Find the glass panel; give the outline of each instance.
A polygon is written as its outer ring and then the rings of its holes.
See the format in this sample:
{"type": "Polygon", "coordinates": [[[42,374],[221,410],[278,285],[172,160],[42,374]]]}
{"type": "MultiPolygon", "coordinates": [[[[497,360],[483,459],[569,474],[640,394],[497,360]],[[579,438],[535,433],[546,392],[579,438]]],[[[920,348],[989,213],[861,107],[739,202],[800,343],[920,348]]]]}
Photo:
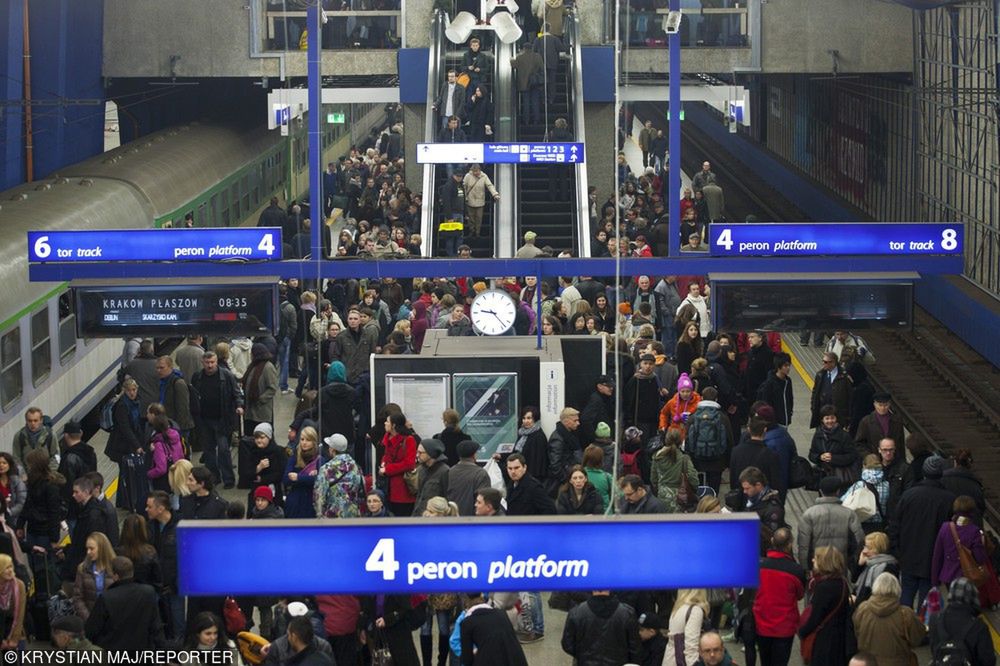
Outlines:
{"type": "MultiPolygon", "coordinates": [[[[328,20],[323,26],[321,40],[322,48],[332,50],[355,49],[397,49],[400,45],[400,0],[370,0],[364,3],[331,3],[338,9],[326,11],[328,20]],[[341,6],[347,7],[353,5],[356,9],[340,10],[341,6]]],[[[306,13],[300,3],[293,3],[286,0],[263,0],[263,20],[259,22],[261,33],[258,38],[266,51],[305,50],[302,40],[306,25],[306,13]]]]}
{"type": "Polygon", "coordinates": [[[0,371],[0,401],[5,409],[18,400],[22,394],[23,385],[21,373],[20,328],[14,328],[0,339],[0,363],[2,367],[0,371]]]}
{"type": "Polygon", "coordinates": [[[49,335],[48,310],[47,307],[31,316],[31,336],[32,346],[31,361],[32,381],[36,387],[48,377],[51,369],[51,348],[49,335]]]}
{"type": "Polygon", "coordinates": [[[76,340],[74,302],[70,292],[65,292],[59,296],[59,346],[60,362],[64,365],[73,355],[76,349],[76,340]]]}

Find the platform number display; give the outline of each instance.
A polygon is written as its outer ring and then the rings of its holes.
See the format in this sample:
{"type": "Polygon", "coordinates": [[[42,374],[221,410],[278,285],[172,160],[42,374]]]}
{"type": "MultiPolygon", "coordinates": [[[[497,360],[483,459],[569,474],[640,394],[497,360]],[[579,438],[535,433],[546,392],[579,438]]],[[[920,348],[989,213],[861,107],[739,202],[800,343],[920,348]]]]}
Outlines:
{"type": "Polygon", "coordinates": [[[35,241],[33,250],[36,256],[40,259],[46,259],[51,253],[51,247],[49,243],[49,236],[45,235],[38,237],[35,241]]]}
{"type": "Polygon", "coordinates": [[[734,243],[732,239],[732,233],[730,228],[724,228],[716,241],[716,245],[723,247],[727,251],[731,250],[734,243]]]}
{"type": "Polygon", "coordinates": [[[942,233],[941,242],[941,250],[952,251],[958,248],[957,231],[954,229],[949,228],[944,230],[942,233]]]}
{"type": "Polygon", "coordinates": [[[258,250],[265,252],[269,256],[274,255],[275,247],[273,240],[273,234],[267,232],[261,239],[258,245],[258,250]]]}
{"type": "Polygon", "coordinates": [[[365,563],[365,570],[369,572],[381,572],[384,580],[395,580],[396,574],[400,569],[400,565],[395,556],[395,540],[391,538],[382,538],[376,544],[365,563]]]}

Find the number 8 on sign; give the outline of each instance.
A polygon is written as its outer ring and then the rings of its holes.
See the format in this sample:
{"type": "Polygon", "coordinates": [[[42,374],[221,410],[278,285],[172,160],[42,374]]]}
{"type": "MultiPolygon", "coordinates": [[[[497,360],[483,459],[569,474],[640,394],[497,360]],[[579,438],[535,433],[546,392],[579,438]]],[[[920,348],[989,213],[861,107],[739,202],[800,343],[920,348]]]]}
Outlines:
{"type": "Polygon", "coordinates": [[[951,251],[956,249],[958,245],[956,229],[946,229],[942,232],[941,245],[942,250],[951,251]]]}
{"type": "Polygon", "coordinates": [[[381,572],[384,580],[394,580],[396,576],[396,572],[400,570],[400,563],[395,559],[394,546],[394,539],[390,538],[383,538],[378,541],[366,561],[365,566],[365,570],[369,572],[381,572]]]}

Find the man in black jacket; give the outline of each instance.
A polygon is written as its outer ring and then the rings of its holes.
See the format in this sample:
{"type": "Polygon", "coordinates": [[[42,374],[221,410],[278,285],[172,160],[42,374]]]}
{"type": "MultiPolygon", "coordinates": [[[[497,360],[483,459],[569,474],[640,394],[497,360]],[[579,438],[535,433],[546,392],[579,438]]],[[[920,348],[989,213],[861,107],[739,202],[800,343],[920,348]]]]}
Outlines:
{"type": "Polygon", "coordinates": [[[620,601],[607,590],[593,592],[591,598],[571,609],[567,617],[561,643],[563,651],[572,656],[580,664],[617,664],[638,662],[640,652],[639,627],[633,609],[620,601]]]}
{"type": "Polygon", "coordinates": [[[603,422],[608,424],[613,430],[614,426],[614,390],[615,386],[614,379],[609,375],[601,375],[596,379],[594,392],[590,395],[586,404],[580,415],[580,425],[577,434],[582,449],[595,441],[595,431],[597,424],[603,422]]]}
{"type": "Polygon", "coordinates": [[[769,404],[775,410],[776,422],[787,427],[791,421],[793,409],[793,399],[792,382],[789,376],[791,368],[791,358],[786,352],[773,355],[773,370],[757,391],[756,398],[769,404]]]}
{"type": "Polygon", "coordinates": [[[103,475],[98,471],[87,473],[86,477],[93,485],[92,495],[101,509],[104,522],[104,526],[100,531],[106,535],[114,548],[118,548],[120,533],[117,510],[112,502],[108,500],[103,491],[104,481],[103,475]]]}
{"type": "Polygon", "coordinates": [[[934,454],[923,463],[923,480],[904,492],[890,518],[888,532],[894,553],[899,561],[901,575],[902,593],[900,603],[904,606],[912,606],[915,597],[918,609],[931,585],[931,566],[934,547],[940,526],[950,519],[955,495],[942,484],[941,479],[944,471],[951,462],[934,454]]]}
{"type": "Polygon", "coordinates": [[[160,562],[163,584],[162,594],[170,610],[169,623],[166,632],[169,638],[178,639],[183,637],[184,627],[184,598],[178,594],[178,575],[176,529],[179,518],[172,513],[169,494],[162,491],[153,491],[146,499],[146,512],[148,520],[150,542],[156,550],[160,562]]]}
{"type": "Polygon", "coordinates": [[[577,434],[580,424],[580,412],[572,407],[565,407],[560,414],[560,420],[549,439],[548,448],[549,467],[546,476],[546,486],[550,496],[555,497],[559,486],[568,480],[569,470],[571,466],[582,462],[582,447],[577,434]]]}
{"type": "Polygon", "coordinates": [[[82,441],[82,428],[79,422],[71,420],[64,425],[61,447],[63,451],[58,470],[66,480],[66,484],[62,487],[63,499],[68,509],[68,519],[71,525],[80,512],[82,505],[73,501],[73,485],[75,481],[90,472],[96,471],[97,467],[96,453],[90,445],[82,441]]]}
{"type": "Polygon", "coordinates": [[[514,453],[507,458],[507,470],[510,481],[507,485],[507,515],[514,516],[537,515],[553,515],[557,513],[555,504],[546,492],[540,482],[528,473],[527,461],[521,453],[514,453]]]}
{"type": "Polygon", "coordinates": [[[665,504],[653,494],[648,491],[643,483],[642,478],[637,475],[630,474],[622,477],[619,482],[624,502],[620,502],[621,514],[646,514],[669,513],[665,504]]]}
{"type": "Polygon", "coordinates": [[[755,467],[763,472],[767,479],[775,479],[771,486],[780,491],[780,487],[785,476],[781,471],[780,460],[775,452],[765,445],[764,438],[766,433],[767,423],[758,417],[753,417],[748,426],[750,438],[733,448],[730,458],[729,469],[730,479],[737,479],[746,468],[755,467]]]}
{"type": "Polygon", "coordinates": [[[79,508],[77,517],[73,525],[70,544],[64,552],[64,557],[62,577],[64,581],[71,582],[75,579],[78,567],[85,557],[87,537],[94,532],[102,532],[105,528],[105,516],[100,504],[93,496],[93,483],[84,475],[72,482],[72,499],[75,505],[79,508]]]}
{"type": "Polygon", "coordinates": [[[237,418],[243,414],[244,398],[237,379],[231,371],[219,365],[215,352],[207,351],[202,356],[202,369],[194,374],[190,382],[198,397],[199,412],[195,419],[196,431],[203,448],[202,462],[223,482],[226,488],[233,488],[236,482],[230,450],[231,437],[236,427],[237,418]]]}
{"type": "Polygon", "coordinates": [[[207,467],[198,466],[191,469],[191,476],[194,480],[194,486],[191,493],[180,500],[180,518],[186,520],[225,519],[228,505],[214,490],[214,483],[213,474],[207,467]]]}
{"type": "Polygon", "coordinates": [[[287,217],[287,213],[279,205],[279,199],[276,197],[271,197],[270,204],[261,214],[258,220],[257,227],[282,227],[287,217]]]}
{"type": "Polygon", "coordinates": [[[108,651],[137,651],[157,649],[164,646],[164,636],[158,608],[156,592],[152,586],[135,582],[133,564],[127,557],[119,556],[112,560],[112,582],[98,599],[86,622],[85,629],[87,637],[96,644],[108,651]]]}

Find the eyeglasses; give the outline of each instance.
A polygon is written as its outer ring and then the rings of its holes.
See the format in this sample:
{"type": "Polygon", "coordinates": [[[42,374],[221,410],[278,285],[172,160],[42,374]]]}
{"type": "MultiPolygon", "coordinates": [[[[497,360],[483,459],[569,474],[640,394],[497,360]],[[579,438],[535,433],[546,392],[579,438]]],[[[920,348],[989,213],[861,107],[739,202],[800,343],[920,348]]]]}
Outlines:
{"type": "Polygon", "coordinates": [[[836,362],[833,360],[825,359],[821,362],[825,365],[829,364],[833,364],[836,362]]]}
{"type": "Polygon", "coordinates": [[[895,453],[895,448],[881,448],[878,450],[882,453],[895,453]]]}

